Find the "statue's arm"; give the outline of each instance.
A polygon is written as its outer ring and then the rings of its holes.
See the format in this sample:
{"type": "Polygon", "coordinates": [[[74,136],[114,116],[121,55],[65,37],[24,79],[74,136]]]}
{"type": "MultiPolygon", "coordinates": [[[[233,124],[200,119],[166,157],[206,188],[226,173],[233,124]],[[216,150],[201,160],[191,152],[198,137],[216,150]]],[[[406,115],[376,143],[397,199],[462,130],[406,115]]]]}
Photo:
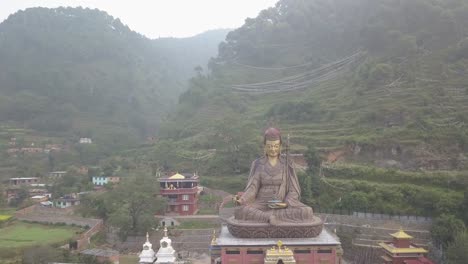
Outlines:
{"type": "Polygon", "coordinates": [[[251,166],[250,174],[246,188],[239,202],[242,204],[249,203],[255,200],[258,190],[260,186],[260,176],[256,169],[257,167],[257,163],[258,162],[254,161],[251,166]]]}
{"type": "Polygon", "coordinates": [[[298,201],[300,201],[301,191],[298,180],[297,176],[291,164],[288,167],[289,172],[288,175],[288,190],[286,194],[285,201],[288,205],[293,205],[298,201]]]}

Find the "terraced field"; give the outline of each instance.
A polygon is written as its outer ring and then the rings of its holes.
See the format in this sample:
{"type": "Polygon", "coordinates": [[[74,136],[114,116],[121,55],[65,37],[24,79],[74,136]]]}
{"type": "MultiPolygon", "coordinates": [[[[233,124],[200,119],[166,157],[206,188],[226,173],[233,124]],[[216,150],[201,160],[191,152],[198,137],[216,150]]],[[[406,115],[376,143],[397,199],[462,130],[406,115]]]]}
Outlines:
{"type": "Polygon", "coordinates": [[[16,221],[12,224],[0,229],[0,248],[19,248],[39,244],[67,243],[69,239],[74,237],[83,230],[79,229],[81,228],[66,226],[55,226],[49,225],[33,224],[16,221]]]}

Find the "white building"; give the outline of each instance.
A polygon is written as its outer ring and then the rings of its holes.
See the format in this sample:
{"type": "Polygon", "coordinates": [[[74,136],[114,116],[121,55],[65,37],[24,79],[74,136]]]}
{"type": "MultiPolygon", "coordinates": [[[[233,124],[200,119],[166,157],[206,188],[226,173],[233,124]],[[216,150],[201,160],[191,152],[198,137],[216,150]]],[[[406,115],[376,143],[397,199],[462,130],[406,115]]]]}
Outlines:
{"type": "Polygon", "coordinates": [[[54,172],[49,172],[49,177],[54,178],[60,178],[67,174],[67,171],[52,171],[54,172]]]}
{"type": "Polygon", "coordinates": [[[82,144],[91,144],[92,142],[91,138],[80,138],[79,143],[82,144]]]}

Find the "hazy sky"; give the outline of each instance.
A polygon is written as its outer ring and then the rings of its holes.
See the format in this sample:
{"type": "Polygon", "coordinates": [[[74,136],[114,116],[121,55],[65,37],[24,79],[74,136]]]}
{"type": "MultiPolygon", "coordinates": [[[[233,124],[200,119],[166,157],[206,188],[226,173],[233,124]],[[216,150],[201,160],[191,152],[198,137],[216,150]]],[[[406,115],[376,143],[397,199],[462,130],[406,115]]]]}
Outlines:
{"type": "Polygon", "coordinates": [[[256,17],[261,10],[274,6],[278,0],[0,0],[0,22],[4,20],[11,14],[21,9],[38,6],[47,7],[70,6],[80,6],[100,9],[108,13],[116,18],[120,18],[123,23],[128,25],[132,29],[151,38],[166,37],[170,36],[177,37],[183,37],[192,36],[210,29],[223,28],[236,28],[242,26],[246,17],[256,17]]]}

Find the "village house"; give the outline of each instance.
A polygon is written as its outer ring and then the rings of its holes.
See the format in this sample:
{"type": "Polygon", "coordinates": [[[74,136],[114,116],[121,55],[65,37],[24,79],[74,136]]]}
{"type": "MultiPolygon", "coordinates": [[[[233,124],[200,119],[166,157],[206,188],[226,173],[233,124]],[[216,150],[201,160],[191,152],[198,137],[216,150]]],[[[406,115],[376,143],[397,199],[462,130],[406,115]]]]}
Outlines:
{"type": "Polygon", "coordinates": [[[12,188],[8,188],[4,191],[4,195],[8,204],[13,200],[14,200],[18,198],[18,194],[20,190],[20,188],[18,187],[10,187],[12,188]]]}
{"type": "Polygon", "coordinates": [[[97,186],[102,186],[110,183],[115,184],[119,183],[120,181],[120,177],[116,176],[93,176],[92,179],[93,184],[97,186]]]}
{"type": "Polygon", "coordinates": [[[66,197],[63,197],[59,198],[54,201],[55,207],[60,208],[67,208],[72,206],[79,205],[80,204],[80,200],[76,198],[66,197]]]}
{"type": "Polygon", "coordinates": [[[36,195],[29,198],[31,199],[31,200],[36,203],[44,202],[48,201],[49,197],[50,196],[42,195],[36,195]]]}
{"type": "Polygon", "coordinates": [[[92,182],[94,185],[101,186],[105,185],[109,182],[108,181],[107,177],[101,176],[93,176],[92,178],[92,182]]]}
{"type": "Polygon", "coordinates": [[[11,186],[28,185],[35,184],[39,182],[39,178],[35,177],[21,177],[19,178],[10,178],[9,182],[11,186]]]}
{"type": "Polygon", "coordinates": [[[87,175],[89,170],[88,167],[84,166],[80,166],[78,169],[78,173],[83,175],[87,175]]]}
{"type": "Polygon", "coordinates": [[[52,171],[54,172],[49,172],[49,177],[52,178],[60,178],[66,175],[67,173],[67,171],[52,171]]]}
{"type": "Polygon", "coordinates": [[[82,144],[91,144],[92,142],[93,141],[89,138],[80,138],[79,143],[82,144]]]}
{"type": "Polygon", "coordinates": [[[29,147],[24,147],[26,148],[21,148],[21,152],[29,154],[39,153],[43,153],[44,151],[44,149],[43,148],[29,147]]]}
{"type": "Polygon", "coordinates": [[[43,195],[48,196],[50,199],[51,195],[48,191],[47,189],[41,188],[33,188],[28,190],[29,196],[43,195]]]}
{"type": "Polygon", "coordinates": [[[75,195],[68,195],[55,199],[54,204],[55,207],[60,208],[66,208],[80,204],[80,199],[75,195]]]}
{"type": "Polygon", "coordinates": [[[107,179],[108,183],[118,184],[120,181],[120,177],[116,176],[108,176],[107,179]]]}

